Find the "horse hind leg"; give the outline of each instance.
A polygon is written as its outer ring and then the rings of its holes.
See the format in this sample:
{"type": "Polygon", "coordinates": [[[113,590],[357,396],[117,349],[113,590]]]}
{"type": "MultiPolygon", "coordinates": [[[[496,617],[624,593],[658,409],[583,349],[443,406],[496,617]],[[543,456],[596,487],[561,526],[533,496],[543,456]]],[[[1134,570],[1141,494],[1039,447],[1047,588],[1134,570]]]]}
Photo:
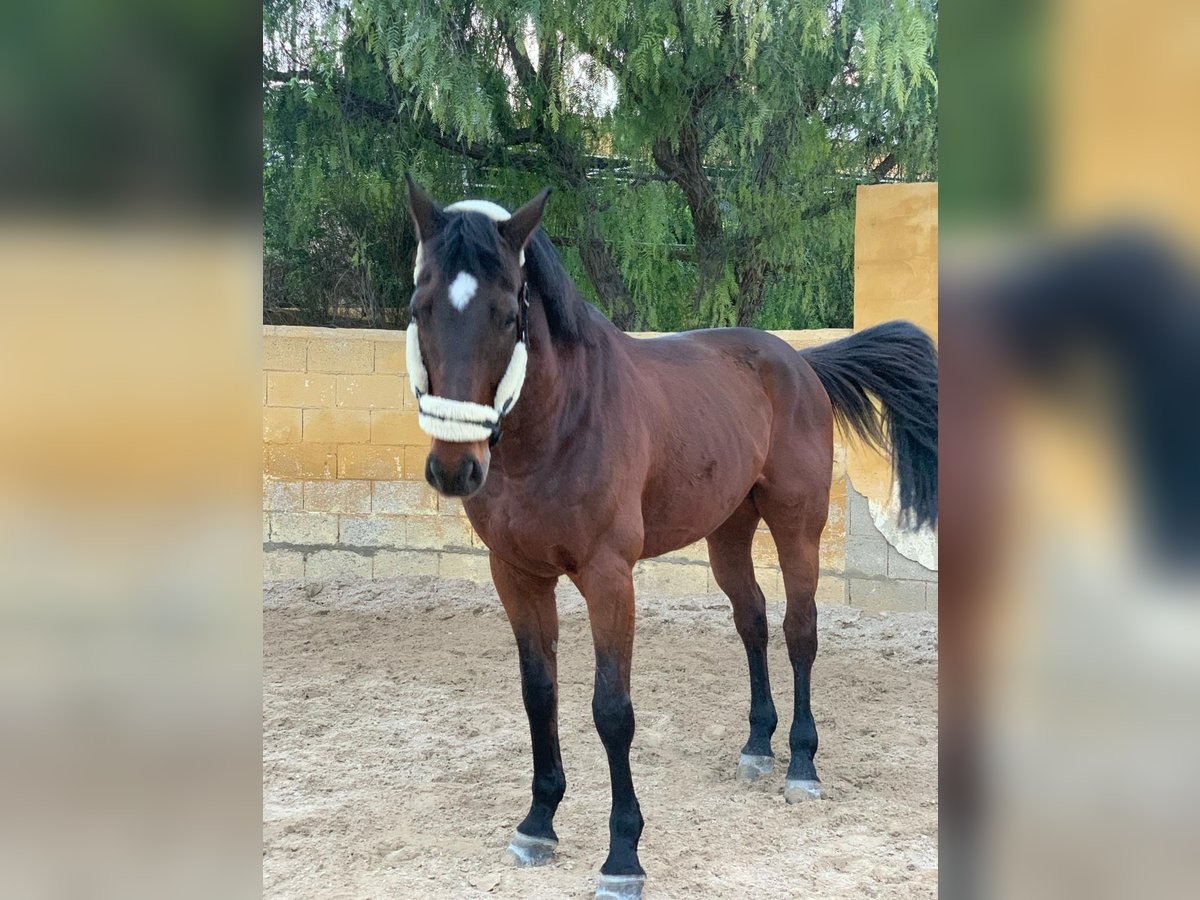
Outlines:
{"type": "Polygon", "coordinates": [[[768,631],[764,596],[755,578],[752,557],[752,543],[760,516],[750,497],[707,539],[710,561],[715,580],[732,603],[735,625],[745,645],[750,678],[751,698],[749,717],[750,736],[742,750],[736,773],[738,779],[753,781],[774,771],[774,757],[770,741],[779,722],[771,694],[767,662],[768,631]]]}
{"type": "Polygon", "coordinates": [[[819,571],[819,540],[824,521],[823,514],[818,522],[792,523],[767,520],[776,544],[786,592],[786,608],[783,627],[794,678],[794,717],[789,736],[791,755],[785,787],[785,799],[790,803],[821,797],[821,786],[814,761],[818,746],[818,735],[811,707],[811,673],[818,647],[815,597],[819,571]]]}

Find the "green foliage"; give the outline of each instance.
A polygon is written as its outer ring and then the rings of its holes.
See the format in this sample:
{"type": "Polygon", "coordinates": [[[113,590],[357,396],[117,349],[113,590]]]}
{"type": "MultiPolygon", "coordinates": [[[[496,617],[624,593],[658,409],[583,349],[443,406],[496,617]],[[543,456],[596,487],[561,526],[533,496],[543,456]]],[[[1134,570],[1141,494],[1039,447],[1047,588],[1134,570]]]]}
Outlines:
{"type": "Polygon", "coordinates": [[[483,195],[515,207],[546,183],[558,187],[545,224],[581,290],[623,327],[663,330],[736,323],[782,328],[848,325],[852,316],[854,188],[884,177],[918,180],[937,177],[936,0],[448,0],[267,0],[264,9],[264,163],[265,317],[276,320],[404,324],[414,248],[402,180],[407,169],[441,200],[483,195]]]}

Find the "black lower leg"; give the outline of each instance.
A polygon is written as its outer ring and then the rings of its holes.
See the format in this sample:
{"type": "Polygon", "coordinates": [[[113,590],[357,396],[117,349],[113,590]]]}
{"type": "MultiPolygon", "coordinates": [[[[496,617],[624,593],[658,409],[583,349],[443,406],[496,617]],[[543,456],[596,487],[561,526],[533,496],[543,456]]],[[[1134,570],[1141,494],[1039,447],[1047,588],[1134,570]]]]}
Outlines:
{"type": "Polygon", "coordinates": [[[557,725],[557,691],[554,673],[543,656],[530,646],[524,645],[519,647],[521,668],[522,694],[530,725],[534,772],[532,786],[532,804],[528,814],[518,827],[520,832],[531,837],[557,839],[552,823],[557,808],[565,792],[566,782],[560,755],[557,725]]]}
{"type": "Polygon", "coordinates": [[[753,756],[773,756],[771,741],[777,726],[778,718],[772,698],[766,657],[767,629],[765,611],[759,611],[742,635],[747,655],[750,680],[751,698],[749,716],[750,734],[742,752],[753,756]]]}
{"type": "Polygon", "coordinates": [[[818,736],[815,722],[811,709],[810,699],[811,657],[807,660],[793,660],[795,692],[795,711],[789,737],[791,757],[787,776],[789,780],[819,781],[816,770],[814,760],[818,747],[818,736]]]}
{"type": "Polygon", "coordinates": [[[610,770],[612,793],[612,808],[610,818],[610,852],[600,871],[606,875],[644,875],[638,856],[637,848],[643,826],[643,820],[633,786],[629,760],[629,754],[634,732],[634,714],[627,686],[622,683],[616,660],[598,660],[593,701],[593,715],[598,732],[607,754],[610,770]]]}

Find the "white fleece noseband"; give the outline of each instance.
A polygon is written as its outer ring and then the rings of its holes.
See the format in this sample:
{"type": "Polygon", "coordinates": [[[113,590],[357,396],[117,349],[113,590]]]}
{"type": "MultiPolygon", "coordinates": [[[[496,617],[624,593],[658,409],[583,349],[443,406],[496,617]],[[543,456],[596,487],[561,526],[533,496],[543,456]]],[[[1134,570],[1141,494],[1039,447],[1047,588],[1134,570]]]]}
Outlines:
{"type": "MultiPolygon", "coordinates": [[[[507,368],[498,386],[492,406],[441,397],[429,394],[429,380],[420,349],[418,327],[414,320],[407,329],[406,364],[411,387],[418,401],[420,427],[434,438],[449,442],[473,442],[489,440],[497,433],[501,419],[510,411],[517,401],[525,378],[528,354],[525,340],[519,340],[515,346],[507,368]]],[[[445,207],[447,212],[474,212],[483,214],[497,222],[509,220],[510,214],[497,204],[483,200],[464,200],[445,207]]],[[[414,273],[415,284],[423,262],[423,247],[418,243],[414,273]]],[[[524,266],[524,250],[519,257],[520,266],[524,266]]]]}

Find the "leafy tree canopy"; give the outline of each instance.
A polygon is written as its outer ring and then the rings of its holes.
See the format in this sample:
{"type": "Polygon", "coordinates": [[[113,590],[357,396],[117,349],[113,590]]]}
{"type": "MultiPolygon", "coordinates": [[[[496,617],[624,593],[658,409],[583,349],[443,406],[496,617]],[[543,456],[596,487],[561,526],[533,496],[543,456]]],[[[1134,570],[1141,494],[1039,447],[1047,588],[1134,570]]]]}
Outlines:
{"type": "Polygon", "coordinates": [[[887,179],[924,180],[936,178],[936,0],[266,0],[264,11],[265,314],[321,324],[345,309],[357,310],[365,324],[405,323],[414,248],[402,177],[407,169],[441,200],[482,195],[516,207],[547,183],[557,188],[545,223],[582,291],[624,328],[665,330],[733,324],[773,328],[843,326],[851,322],[855,186],[887,179]]]}

